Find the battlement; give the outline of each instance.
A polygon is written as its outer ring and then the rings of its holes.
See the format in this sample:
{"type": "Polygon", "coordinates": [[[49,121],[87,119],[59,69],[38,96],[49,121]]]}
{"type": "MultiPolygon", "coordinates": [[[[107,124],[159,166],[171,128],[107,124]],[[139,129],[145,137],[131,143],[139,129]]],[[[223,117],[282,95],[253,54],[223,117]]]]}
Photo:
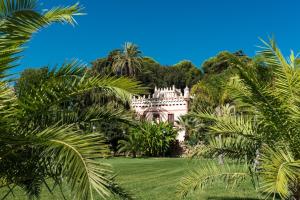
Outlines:
{"type": "Polygon", "coordinates": [[[173,102],[175,103],[179,101],[183,101],[190,98],[189,92],[189,88],[187,86],[184,90],[184,93],[182,93],[180,89],[176,89],[174,85],[172,86],[174,87],[166,88],[159,88],[155,87],[154,93],[151,95],[145,96],[147,95],[141,96],[137,96],[139,97],[134,96],[132,99],[132,104],[138,104],[142,103],[149,104],[153,103],[156,104],[165,103],[169,103],[173,102]]]}
{"type": "Polygon", "coordinates": [[[179,97],[165,99],[151,98],[143,98],[145,97],[139,98],[133,98],[131,104],[131,105],[133,108],[138,107],[156,107],[169,106],[173,106],[186,105],[186,100],[183,96],[179,96],[179,97]]]}

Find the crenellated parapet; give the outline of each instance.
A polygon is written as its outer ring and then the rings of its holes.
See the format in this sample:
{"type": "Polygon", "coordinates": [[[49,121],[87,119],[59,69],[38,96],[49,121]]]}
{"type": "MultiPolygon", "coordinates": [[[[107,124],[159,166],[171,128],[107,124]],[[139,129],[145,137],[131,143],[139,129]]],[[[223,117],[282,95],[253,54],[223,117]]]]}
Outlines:
{"type": "Polygon", "coordinates": [[[143,98],[145,97],[133,98],[131,104],[131,105],[133,108],[138,107],[154,107],[169,106],[173,106],[186,105],[186,99],[182,96],[175,98],[162,99],[154,98],[143,98]]]}
{"type": "Polygon", "coordinates": [[[155,87],[154,93],[151,95],[137,96],[139,97],[134,96],[132,99],[132,106],[139,105],[151,106],[152,105],[156,106],[161,105],[178,104],[183,102],[190,98],[188,86],[184,89],[184,93],[181,92],[180,89],[176,89],[174,85],[172,88],[159,88],[155,87]]]}

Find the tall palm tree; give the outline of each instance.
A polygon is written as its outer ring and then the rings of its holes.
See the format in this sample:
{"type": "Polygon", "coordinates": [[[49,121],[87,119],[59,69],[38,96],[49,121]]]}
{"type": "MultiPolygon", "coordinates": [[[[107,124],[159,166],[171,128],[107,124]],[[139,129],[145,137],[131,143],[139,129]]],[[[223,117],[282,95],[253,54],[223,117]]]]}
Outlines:
{"type": "Polygon", "coordinates": [[[122,51],[117,53],[118,54],[114,55],[114,61],[112,66],[113,68],[113,70],[122,75],[133,76],[140,70],[141,70],[142,65],[142,61],[141,52],[136,45],[128,42],[126,42],[123,47],[122,51]]]}
{"type": "Polygon", "coordinates": [[[272,82],[267,84],[259,81],[255,73],[250,70],[246,71],[243,63],[236,61],[235,63],[239,71],[239,76],[232,78],[227,88],[238,110],[236,114],[219,115],[215,113],[203,111],[194,114],[195,117],[201,119],[208,119],[212,121],[211,125],[208,127],[210,139],[208,144],[197,153],[203,154],[218,155],[223,154],[228,157],[238,160],[237,164],[221,166],[214,164],[210,164],[204,169],[192,173],[182,181],[179,191],[182,196],[185,196],[189,190],[205,187],[221,180],[225,181],[229,185],[236,186],[247,177],[250,177],[257,188],[267,199],[271,196],[274,200],[277,195],[283,199],[300,199],[300,150],[299,146],[300,142],[300,123],[299,119],[300,109],[300,82],[299,65],[293,51],[287,60],[286,60],[272,39],[270,44],[263,41],[264,45],[263,49],[259,53],[263,60],[266,67],[271,67],[274,72],[272,82]],[[239,167],[241,162],[244,162],[243,167],[239,167]]]}
{"type": "Polygon", "coordinates": [[[7,197],[15,187],[20,187],[26,191],[27,195],[31,198],[39,197],[42,184],[51,190],[47,179],[51,179],[61,188],[63,182],[69,184],[73,195],[75,199],[93,199],[94,192],[104,198],[112,194],[127,195],[113,181],[111,168],[99,159],[107,155],[107,149],[103,135],[89,129],[95,121],[104,119],[119,120],[128,120],[119,113],[102,106],[92,107],[83,112],[73,110],[77,97],[96,89],[104,96],[109,95],[126,102],[132,95],[142,91],[137,83],[125,78],[91,76],[87,73],[86,66],[76,61],[64,64],[60,69],[50,71],[46,74],[45,79],[38,87],[32,87],[18,98],[12,87],[7,70],[16,66],[25,43],[30,40],[31,36],[40,29],[56,22],[61,23],[75,24],[74,15],[79,15],[81,8],[78,4],[71,6],[54,8],[42,13],[38,12],[36,0],[0,0],[0,7],[0,116],[0,187],[7,187],[8,191],[3,198],[7,197]]]}

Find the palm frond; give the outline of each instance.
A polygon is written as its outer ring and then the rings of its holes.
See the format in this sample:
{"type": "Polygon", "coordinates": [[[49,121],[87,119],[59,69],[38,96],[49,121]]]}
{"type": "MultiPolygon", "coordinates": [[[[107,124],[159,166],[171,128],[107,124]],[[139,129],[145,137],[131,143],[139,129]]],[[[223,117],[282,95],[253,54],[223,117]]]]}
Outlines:
{"type": "Polygon", "coordinates": [[[227,94],[234,100],[235,104],[238,107],[236,108],[245,112],[252,111],[254,110],[252,102],[256,101],[253,99],[252,98],[250,89],[239,76],[233,76],[235,77],[230,78],[229,82],[226,84],[225,89],[227,94]]]}
{"type": "Polygon", "coordinates": [[[61,7],[63,6],[57,7],[55,7],[43,14],[44,18],[46,18],[46,21],[48,21],[48,23],[53,22],[58,22],[72,24],[72,25],[76,24],[76,19],[75,21],[74,16],[78,15],[82,15],[85,14],[80,12],[84,9],[77,3],[75,4],[71,6],[69,6],[61,7]]]}
{"type": "Polygon", "coordinates": [[[31,133],[35,135],[39,141],[38,145],[43,145],[45,149],[42,154],[46,159],[50,157],[52,160],[51,168],[59,167],[63,166],[63,174],[66,174],[68,183],[69,183],[76,198],[81,199],[93,199],[93,192],[95,191],[104,198],[110,195],[110,190],[109,188],[111,184],[109,176],[112,172],[108,165],[101,162],[100,160],[108,154],[108,149],[104,142],[104,137],[100,134],[96,133],[88,134],[83,134],[77,131],[70,125],[66,126],[50,127],[38,133],[31,133]]]}
{"type": "Polygon", "coordinates": [[[260,160],[261,164],[260,168],[261,170],[259,173],[262,179],[260,184],[261,184],[260,190],[266,195],[266,198],[270,196],[274,199],[278,193],[282,199],[285,199],[292,196],[291,191],[293,191],[293,187],[294,187],[293,183],[298,183],[300,176],[300,160],[295,160],[291,152],[286,148],[282,148],[280,147],[276,149],[265,146],[262,153],[260,160]]]}
{"type": "Polygon", "coordinates": [[[16,96],[12,88],[10,88],[6,82],[1,82],[0,80],[0,131],[15,124],[16,122],[12,117],[14,116],[16,112],[17,100],[16,96]]]}
{"type": "Polygon", "coordinates": [[[133,124],[137,123],[133,121],[131,113],[122,108],[115,108],[109,104],[110,105],[95,105],[89,106],[84,109],[82,108],[72,107],[72,109],[68,108],[54,109],[49,111],[46,115],[53,116],[48,118],[48,123],[50,124],[55,123],[59,121],[62,123],[71,124],[78,124],[86,128],[90,127],[91,131],[95,125],[106,123],[120,123],[133,124]]]}
{"type": "Polygon", "coordinates": [[[242,114],[230,115],[223,115],[219,116],[208,112],[202,112],[204,113],[199,113],[195,116],[212,121],[208,128],[208,133],[209,137],[208,144],[204,147],[197,150],[194,154],[198,156],[202,154],[202,155],[211,154],[225,154],[231,156],[235,158],[242,158],[246,155],[253,154],[258,147],[260,143],[260,137],[256,131],[257,129],[251,117],[243,116],[242,114]]]}
{"type": "Polygon", "coordinates": [[[16,12],[18,12],[32,10],[36,9],[37,5],[37,0],[2,0],[0,3],[0,11],[1,15],[0,15],[2,18],[5,17],[13,15],[16,12]]]}
{"type": "Polygon", "coordinates": [[[111,95],[125,102],[130,101],[133,94],[139,94],[144,91],[144,88],[140,87],[140,84],[137,82],[124,77],[117,78],[113,77],[89,76],[87,72],[82,73],[85,65],[81,66],[76,62],[63,65],[57,72],[50,71],[48,80],[44,81],[42,85],[38,88],[32,88],[32,91],[28,92],[27,96],[23,96],[20,100],[20,105],[23,105],[24,111],[27,112],[34,113],[39,110],[49,109],[52,105],[56,105],[65,101],[71,100],[73,98],[79,95],[81,95],[90,91],[96,90],[101,93],[105,96],[111,95]],[[71,66],[75,66],[73,70],[71,66]]]}
{"type": "Polygon", "coordinates": [[[282,97],[286,100],[291,101],[295,101],[295,95],[300,95],[297,91],[300,85],[300,76],[299,71],[295,70],[295,62],[296,58],[292,50],[288,59],[285,58],[273,39],[271,39],[269,43],[265,42],[266,41],[261,40],[264,45],[258,53],[264,58],[264,62],[270,67],[274,68],[275,78],[274,83],[276,86],[274,89],[275,93],[280,97],[282,97]]]}
{"type": "Polygon", "coordinates": [[[188,175],[183,178],[178,187],[178,195],[182,198],[187,196],[191,192],[199,189],[202,190],[216,183],[224,183],[226,188],[233,188],[239,186],[241,182],[245,181],[246,177],[250,177],[248,166],[247,164],[232,164],[218,165],[214,163],[210,163],[200,169],[191,171],[188,175]]]}
{"type": "Polygon", "coordinates": [[[66,181],[70,184],[72,191],[77,199],[93,199],[93,192],[96,192],[104,198],[110,195],[111,193],[110,187],[116,184],[111,182],[112,172],[109,165],[105,164],[101,161],[102,158],[108,155],[109,151],[105,143],[104,137],[100,133],[84,134],[72,125],[64,125],[62,126],[52,126],[40,131],[36,130],[29,133],[14,136],[2,134],[0,136],[0,143],[15,145],[15,149],[18,146],[30,145],[36,148],[32,149],[33,150],[39,151],[41,162],[49,177],[56,176],[53,172],[60,172],[61,176],[66,177],[66,181]]]}
{"type": "Polygon", "coordinates": [[[81,120],[84,121],[88,121],[95,122],[99,121],[112,122],[121,122],[131,124],[129,123],[134,123],[132,120],[132,115],[127,111],[121,108],[113,108],[112,106],[108,105],[106,106],[92,106],[87,109],[86,113],[83,113],[84,119],[81,120]]]}
{"type": "Polygon", "coordinates": [[[0,15],[1,19],[0,34],[0,55],[2,55],[0,61],[1,65],[0,70],[0,78],[5,78],[5,71],[16,66],[13,62],[21,58],[17,54],[23,51],[23,44],[25,43],[31,38],[32,34],[36,32],[42,28],[56,22],[60,22],[74,24],[73,16],[80,13],[81,9],[78,4],[68,7],[59,7],[49,11],[44,14],[45,15],[39,13],[35,10],[36,6],[36,0],[4,0],[0,2],[0,15]]]}

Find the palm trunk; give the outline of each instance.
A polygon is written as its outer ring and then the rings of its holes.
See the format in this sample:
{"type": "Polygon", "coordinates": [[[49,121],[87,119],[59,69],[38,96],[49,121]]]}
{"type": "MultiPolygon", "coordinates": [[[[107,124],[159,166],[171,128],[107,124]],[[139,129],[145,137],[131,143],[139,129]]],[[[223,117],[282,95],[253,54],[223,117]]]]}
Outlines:
{"type": "Polygon", "coordinates": [[[259,162],[260,154],[258,148],[256,151],[256,156],[254,160],[253,166],[255,171],[257,171],[260,163],[259,162]]]}
{"type": "Polygon", "coordinates": [[[220,165],[224,165],[224,154],[223,153],[219,155],[218,158],[218,162],[220,165]]]}
{"type": "MultiPolygon", "coordinates": [[[[218,157],[218,162],[220,165],[224,165],[224,153],[221,153],[218,157]]],[[[218,116],[222,116],[222,111],[219,105],[215,110],[216,110],[217,117],[218,116]]],[[[219,134],[216,138],[217,141],[221,142],[222,136],[220,135],[219,134]]]]}
{"type": "MultiPolygon", "coordinates": [[[[220,165],[224,165],[224,153],[221,153],[218,157],[218,162],[220,165]]],[[[217,140],[221,141],[221,135],[219,135],[218,137],[217,135],[217,140]]]]}

